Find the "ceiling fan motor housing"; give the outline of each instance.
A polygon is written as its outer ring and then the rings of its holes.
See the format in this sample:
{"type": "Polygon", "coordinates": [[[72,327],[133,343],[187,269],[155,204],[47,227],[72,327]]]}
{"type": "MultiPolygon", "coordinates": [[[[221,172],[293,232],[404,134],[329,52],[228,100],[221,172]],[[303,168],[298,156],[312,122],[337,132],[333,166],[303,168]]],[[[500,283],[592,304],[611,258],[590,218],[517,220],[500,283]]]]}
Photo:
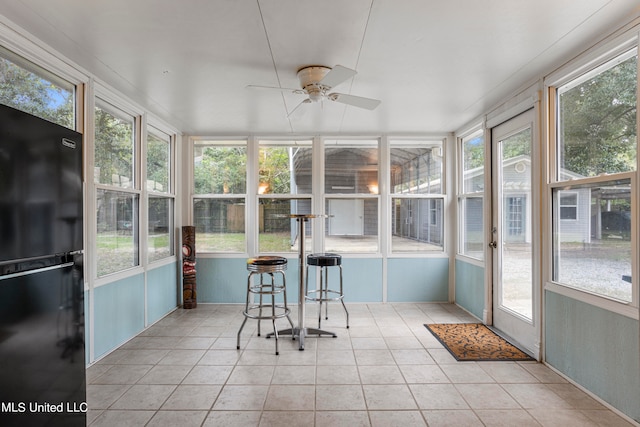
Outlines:
{"type": "Polygon", "coordinates": [[[312,101],[316,102],[322,99],[324,92],[330,88],[318,84],[327,74],[332,69],[324,66],[308,66],[302,68],[297,72],[297,76],[300,82],[301,87],[308,93],[309,97],[312,101]]]}

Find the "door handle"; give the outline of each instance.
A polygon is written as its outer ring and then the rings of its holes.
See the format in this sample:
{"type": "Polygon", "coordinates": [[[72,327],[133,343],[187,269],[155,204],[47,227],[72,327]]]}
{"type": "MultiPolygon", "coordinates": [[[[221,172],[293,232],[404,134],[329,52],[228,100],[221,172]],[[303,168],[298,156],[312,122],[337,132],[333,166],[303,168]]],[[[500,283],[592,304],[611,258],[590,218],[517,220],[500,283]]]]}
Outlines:
{"type": "Polygon", "coordinates": [[[489,243],[488,246],[494,249],[497,248],[497,242],[495,241],[493,241],[489,243]]]}

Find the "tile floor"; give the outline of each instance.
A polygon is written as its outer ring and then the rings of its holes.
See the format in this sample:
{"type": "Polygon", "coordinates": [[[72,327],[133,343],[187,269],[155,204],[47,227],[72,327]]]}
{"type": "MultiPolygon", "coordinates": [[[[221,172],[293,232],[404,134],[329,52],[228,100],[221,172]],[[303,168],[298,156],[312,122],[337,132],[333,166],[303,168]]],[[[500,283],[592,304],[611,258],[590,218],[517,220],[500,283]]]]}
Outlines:
{"type": "MultiPolygon", "coordinates": [[[[454,305],[429,303],[403,304],[349,304],[350,328],[346,330],[344,312],[339,305],[331,304],[328,321],[323,320],[322,327],[337,333],[339,337],[307,337],[305,350],[301,351],[290,337],[280,336],[280,356],[275,356],[274,340],[256,336],[256,321],[248,321],[243,332],[240,350],[236,350],[236,335],[243,318],[241,305],[200,305],[194,310],[177,310],[89,368],[87,376],[88,424],[92,426],[225,426],[331,426],[563,426],[628,426],[632,425],[541,364],[533,362],[456,362],[422,324],[434,322],[474,322],[473,318],[454,305]]],[[[307,327],[317,326],[315,306],[309,305],[307,311],[307,327]]],[[[270,322],[263,322],[263,333],[269,332],[270,322]]],[[[281,319],[278,326],[285,329],[289,323],[281,319]]],[[[295,324],[297,311],[294,305],[291,316],[295,324]]]]}

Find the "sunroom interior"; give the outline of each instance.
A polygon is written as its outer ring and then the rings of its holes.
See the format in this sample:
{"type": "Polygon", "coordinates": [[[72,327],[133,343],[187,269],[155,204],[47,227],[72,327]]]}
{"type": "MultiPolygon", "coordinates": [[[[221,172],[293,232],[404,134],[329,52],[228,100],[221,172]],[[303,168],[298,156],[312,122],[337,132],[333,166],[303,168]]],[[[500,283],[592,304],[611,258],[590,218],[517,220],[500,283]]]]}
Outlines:
{"type": "Polygon", "coordinates": [[[296,304],[299,234],[293,214],[323,214],[305,224],[307,252],[336,252],[344,257],[345,302],[378,304],[449,302],[508,336],[533,356],[631,421],[640,422],[640,252],[639,169],[637,164],[639,8],[635,0],[591,0],[580,3],[493,1],[486,7],[467,0],[446,5],[433,2],[402,4],[388,0],[329,1],[181,2],[108,2],[104,4],[34,0],[6,1],[0,16],[0,102],[83,132],[85,144],[85,277],[86,365],[90,366],[182,306],[181,227],[196,226],[197,304],[242,304],[246,296],[246,258],[273,253],[288,258],[289,301],[296,304]],[[359,73],[338,88],[348,94],[382,99],[379,107],[371,111],[331,101],[301,103],[296,74],[300,67],[319,64],[352,66],[359,73]],[[255,90],[250,85],[272,86],[277,90],[255,90]]]}

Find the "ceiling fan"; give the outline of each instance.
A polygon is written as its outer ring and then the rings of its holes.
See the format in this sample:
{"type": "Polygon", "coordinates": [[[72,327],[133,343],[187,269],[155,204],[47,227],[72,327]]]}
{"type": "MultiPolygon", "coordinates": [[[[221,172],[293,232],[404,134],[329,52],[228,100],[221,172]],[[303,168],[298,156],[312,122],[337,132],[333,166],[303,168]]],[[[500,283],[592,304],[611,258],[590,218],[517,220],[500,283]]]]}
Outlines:
{"type": "Polygon", "coordinates": [[[298,70],[297,75],[302,89],[285,88],[251,85],[247,86],[248,88],[269,89],[293,93],[308,96],[304,100],[293,109],[287,116],[290,117],[303,105],[327,100],[370,110],[374,110],[381,102],[380,100],[334,92],[330,92],[332,88],[344,82],[355,75],[357,71],[338,65],[332,68],[324,66],[307,66],[298,70]]]}

